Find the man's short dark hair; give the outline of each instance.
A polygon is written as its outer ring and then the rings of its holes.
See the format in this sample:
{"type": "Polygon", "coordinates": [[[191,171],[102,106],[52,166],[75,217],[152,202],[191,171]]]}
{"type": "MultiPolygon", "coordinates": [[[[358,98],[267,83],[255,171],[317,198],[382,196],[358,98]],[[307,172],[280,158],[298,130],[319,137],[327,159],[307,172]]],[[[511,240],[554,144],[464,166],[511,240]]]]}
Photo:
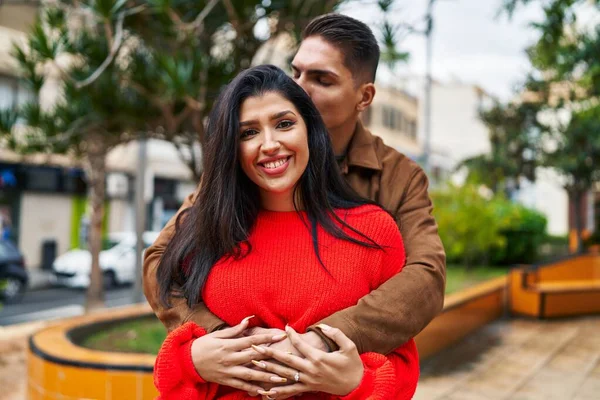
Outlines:
{"type": "Polygon", "coordinates": [[[345,15],[330,13],[318,17],[312,20],[305,28],[302,35],[303,39],[315,36],[319,36],[332,45],[336,46],[342,52],[344,59],[344,65],[351,71],[356,83],[374,82],[380,55],[379,47],[376,39],[372,31],[365,23],[345,15]]]}

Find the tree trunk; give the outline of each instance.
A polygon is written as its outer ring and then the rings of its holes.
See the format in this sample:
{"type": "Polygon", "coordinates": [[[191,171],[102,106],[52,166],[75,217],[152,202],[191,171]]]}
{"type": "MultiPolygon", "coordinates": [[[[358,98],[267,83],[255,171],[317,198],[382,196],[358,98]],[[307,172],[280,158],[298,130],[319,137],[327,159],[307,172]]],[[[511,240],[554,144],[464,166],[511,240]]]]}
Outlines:
{"type": "Polygon", "coordinates": [[[105,163],[107,150],[100,138],[89,140],[88,145],[88,181],[91,189],[90,194],[91,213],[89,235],[89,247],[91,254],[92,261],[90,279],[90,284],[87,292],[86,307],[86,311],[104,307],[104,296],[103,273],[100,267],[99,260],[99,256],[102,246],[102,223],[104,215],[105,187],[106,166],[105,163]]]}
{"type": "Polygon", "coordinates": [[[582,209],[581,202],[583,197],[583,193],[579,190],[575,190],[571,195],[573,202],[574,221],[575,225],[576,233],[576,253],[580,255],[583,251],[583,247],[582,234],[583,229],[582,214],[582,209]]]}

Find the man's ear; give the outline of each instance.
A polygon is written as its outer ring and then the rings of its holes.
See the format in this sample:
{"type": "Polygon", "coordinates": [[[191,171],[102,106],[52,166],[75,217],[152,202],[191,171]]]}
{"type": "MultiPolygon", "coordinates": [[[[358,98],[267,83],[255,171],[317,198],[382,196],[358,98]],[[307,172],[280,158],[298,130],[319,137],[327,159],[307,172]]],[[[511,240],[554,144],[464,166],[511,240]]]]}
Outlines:
{"type": "Polygon", "coordinates": [[[365,110],[372,102],[376,93],[375,87],[373,83],[366,83],[362,84],[360,88],[361,98],[359,102],[356,107],[357,111],[361,112],[365,110]]]}

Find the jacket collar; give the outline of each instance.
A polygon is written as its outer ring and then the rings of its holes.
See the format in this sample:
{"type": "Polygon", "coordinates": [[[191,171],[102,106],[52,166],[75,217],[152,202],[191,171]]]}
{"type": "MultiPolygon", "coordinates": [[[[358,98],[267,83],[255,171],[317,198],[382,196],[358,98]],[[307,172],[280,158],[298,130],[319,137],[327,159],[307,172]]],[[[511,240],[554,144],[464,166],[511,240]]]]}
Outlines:
{"type": "Polygon", "coordinates": [[[347,173],[350,166],[369,169],[381,172],[382,166],[377,154],[375,146],[375,137],[371,134],[369,130],[364,127],[362,121],[358,120],[357,124],[347,151],[346,156],[340,165],[341,171],[345,174],[347,173]]]}

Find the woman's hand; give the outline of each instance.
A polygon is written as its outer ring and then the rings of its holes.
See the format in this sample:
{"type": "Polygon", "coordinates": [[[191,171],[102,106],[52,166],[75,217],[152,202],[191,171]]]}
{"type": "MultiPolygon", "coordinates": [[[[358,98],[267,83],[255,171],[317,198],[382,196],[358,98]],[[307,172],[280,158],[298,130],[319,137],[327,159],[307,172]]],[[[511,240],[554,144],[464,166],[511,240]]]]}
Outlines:
{"type": "Polygon", "coordinates": [[[257,395],[265,391],[259,386],[260,382],[271,383],[285,382],[285,378],[280,377],[275,374],[251,369],[247,365],[253,360],[265,358],[254,350],[250,346],[269,344],[283,340],[287,337],[286,333],[277,335],[269,334],[262,334],[245,337],[241,337],[243,331],[247,328],[250,317],[243,320],[239,325],[211,333],[194,340],[191,350],[192,358],[195,368],[202,378],[206,381],[228,386],[257,395]],[[256,384],[249,383],[254,380],[256,384]]]}
{"type": "Polygon", "coordinates": [[[354,343],[338,329],[323,325],[321,326],[322,332],[338,344],[340,350],[330,353],[316,349],[304,341],[299,334],[290,327],[286,329],[289,338],[294,346],[302,355],[305,359],[272,348],[256,345],[252,347],[265,358],[272,358],[285,365],[281,365],[268,361],[261,361],[255,360],[254,364],[264,370],[286,378],[291,382],[295,382],[290,385],[273,388],[268,394],[261,391],[260,394],[281,400],[306,392],[323,392],[340,396],[346,395],[358,387],[362,379],[364,372],[362,361],[354,343]]]}

